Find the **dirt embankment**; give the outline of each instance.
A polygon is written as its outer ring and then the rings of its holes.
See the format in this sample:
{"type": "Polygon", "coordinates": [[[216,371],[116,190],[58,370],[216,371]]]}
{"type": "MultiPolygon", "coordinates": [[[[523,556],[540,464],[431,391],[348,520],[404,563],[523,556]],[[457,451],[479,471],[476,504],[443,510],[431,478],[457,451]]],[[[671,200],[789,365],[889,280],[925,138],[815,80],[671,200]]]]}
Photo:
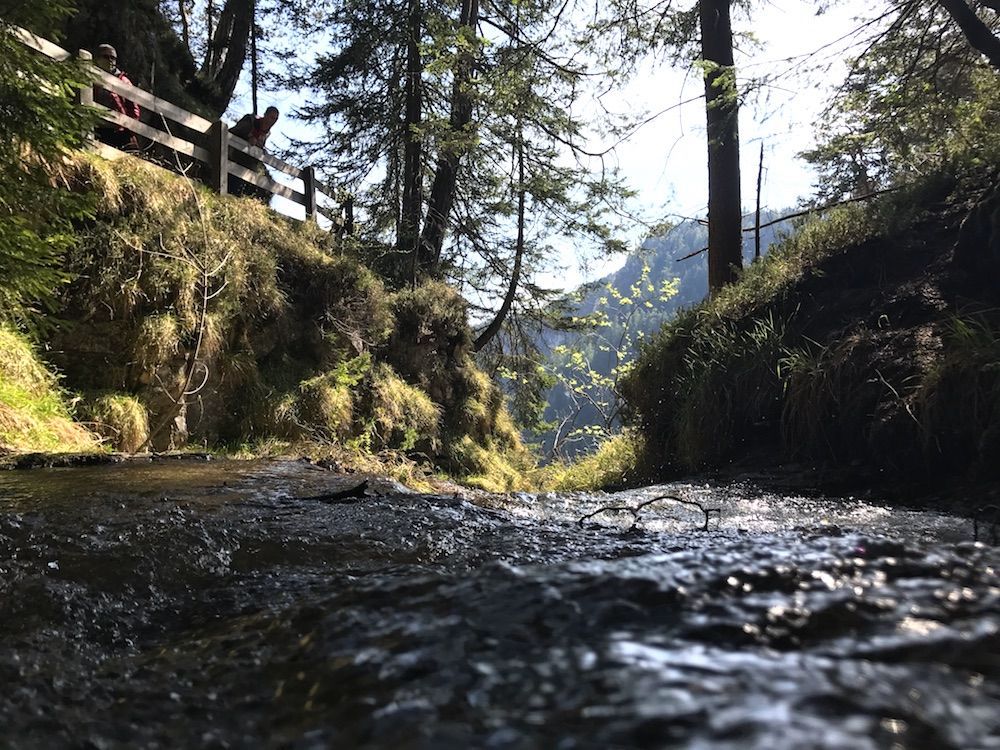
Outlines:
{"type": "Polygon", "coordinates": [[[1000,181],[993,179],[922,193],[920,204],[905,207],[912,215],[897,229],[875,227],[862,241],[851,242],[806,259],[791,283],[720,313],[710,306],[670,329],[640,362],[634,383],[659,379],[666,387],[648,398],[635,389],[633,403],[650,447],[646,456],[653,473],[659,476],[695,471],[749,475],[770,483],[854,493],[870,490],[906,502],[927,501],[969,509],[998,500],[1000,483],[1000,181]],[[726,339],[712,348],[703,342],[726,339]]]}
{"type": "MultiPolygon", "coordinates": [[[[254,200],[218,197],[172,174],[132,158],[110,163],[84,156],[67,168],[67,181],[97,199],[96,215],[78,226],[78,240],[64,262],[71,281],[61,290],[51,323],[38,343],[47,367],[58,373],[62,392],[52,389],[51,400],[75,404],[59,413],[67,422],[71,412],[109,447],[125,453],[200,448],[272,453],[297,452],[300,445],[340,451],[357,463],[380,455],[443,470],[500,490],[516,485],[520,463],[531,464],[496,386],[474,363],[464,299],[453,289],[433,280],[414,288],[396,289],[367,265],[383,249],[364,247],[358,238],[339,239],[311,225],[288,223],[254,200]]],[[[87,446],[62,444],[57,434],[47,441],[20,439],[27,429],[9,430],[0,411],[0,452],[87,450],[87,446]]],[[[14,379],[0,370],[0,406],[14,379]]]]}

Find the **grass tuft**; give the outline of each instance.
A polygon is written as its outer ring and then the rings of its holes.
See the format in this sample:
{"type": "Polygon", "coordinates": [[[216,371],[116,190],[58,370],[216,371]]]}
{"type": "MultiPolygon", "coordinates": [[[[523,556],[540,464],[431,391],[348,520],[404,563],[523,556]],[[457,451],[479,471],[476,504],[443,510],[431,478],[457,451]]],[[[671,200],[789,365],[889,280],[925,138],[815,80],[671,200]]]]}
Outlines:
{"type": "Polygon", "coordinates": [[[80,417],[115,450],[128,453],[136,452],[145,442],[149,434],[149,423],[147,411],[140,401],[132,395],[113,393],[105,393],[85,401],[80,410],[80,417]]]}
{"type": "Polygon", "coordinates": [[[594,452],[581,457],[571,463],[553,464],[540,470],[538,482],[545,489],[559,491],[587,491],[610,490],[636,485],[640,480],[639,462],[642,454],[643,436],[637,431],[628,429],[601,442],[594,452]]]}
{"type": "Polygon", "coordinates": [[[81,425],[74,423],[66,399],[55,378],[43,364],[26,338],[9,327],[0,326],[0,452],[76,452],[98,449],[98,438],[81,425]]]}

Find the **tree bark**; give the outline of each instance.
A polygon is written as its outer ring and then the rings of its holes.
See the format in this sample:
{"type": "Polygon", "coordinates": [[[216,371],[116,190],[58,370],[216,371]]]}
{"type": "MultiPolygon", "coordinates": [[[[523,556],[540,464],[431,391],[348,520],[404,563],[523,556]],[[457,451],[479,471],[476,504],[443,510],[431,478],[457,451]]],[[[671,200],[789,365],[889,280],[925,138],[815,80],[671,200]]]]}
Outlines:
{"type": "Polygon", "coordinates": [[[209,92],[206,103],[217,117],[222,115],[228,107],[246,61],[253,18],[254,0],[226,0],[213,35],[200,75],[209,92]]]}
{"type": "Polygon", "coordinates": [[[188,49],[190,49],[190,26],[186,4],[187,0],[178,0],[178,10],[182,31],[182,39],[184,46],[188,49]]]}
{"type": "Polygon", "coordinates": [[[491,322],[476,339],[473,345],[474,352],[479,352],[493,339],[500,330],[509,313],[515,299],[519,283],[525,247],[525,220],[526,200],[523,141],[523,128],[519,127],[516,145],[518,165],[518,224],[514,263],[507,292],[501,306],[491,322]]]}
{"type": "MultiPolygon", "coordinates": [[[[986,57],[992,67],[1000,72],[1000,40],[978,16],[964,0],[938,0],[939,5],[944,8],[960,28],[972,47],[986,57]]],[[[997,9],[1000,4],[986,3],[990,8],[997,9]]]]}
{"type": "MultiPolygon", "coordinates": [[[[207,0],[205,13],[206,15],[206,59],[211,50],[214,34],[214,28],[215,6],[214,0],[207,0]]],[[[189,45],[188,49],[191,49],[189,45]]]]}
{"type": "Polygon", "coordinates": [[[454,201],[457,184],[457,174],[473,111],[473,104],[469,89],[474,61],[473,44],[479,17],[479,0],[463,0],[461,13],[459,34],[471,36],[470,42],[458,56],[454,73],[449,131],[453,142],[443,144],[436,168],[419,248],[419,266],[423,272],[433,275],[438,271],[448,219],[454,201]]]}
{"type": "Polygon", "coordinates": [[[420,137],[415,131],[422,119],[422,78],[423,68],[420,49],[422,22],[422,11],[421,0],[409,0],[407,55],[404,92],[405,102],[403,140],[404,144],[402,202],[401,213],[397,236],[397,250],[403,258],[411,258],[413,275],[415,283],[422,200],[422,147],[420,137]]]}
{"type": "Polygon", "coordinates": [[[735,281],[742,266],[741,208],[738,115],[738,100],[735,89],[735,74],[730,16],[730,0],[700,0],[700,20],[702,40],[702,57],[707,65],[704,73],[708,148],[708,270],[710,294],[714,294],[724,286],[735,281]]]}

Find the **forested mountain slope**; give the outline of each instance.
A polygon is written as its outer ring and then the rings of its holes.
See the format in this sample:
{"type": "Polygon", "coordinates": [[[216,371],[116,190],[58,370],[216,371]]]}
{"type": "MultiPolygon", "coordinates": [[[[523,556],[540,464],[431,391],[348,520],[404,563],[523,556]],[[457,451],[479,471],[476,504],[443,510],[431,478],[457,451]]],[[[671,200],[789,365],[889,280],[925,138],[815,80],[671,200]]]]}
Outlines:
{"type": "MultiPolygon", "coordinates": [[[[709,290],[706,252],[707,228],[701,223],[686,220],[643,242],[618,271],[580,288],[566,310],[574,316],[593,319],[580,330],[549,330],[542,333],[542,350],[552,358],[551,368],[556,380],[546,395],[545,421],[553,426],[539,435],[546,452],[572,456],[593,448],[599,438],[621,427],[618,381],[634,359],[643,341],[680,311],[701,302],[709,290]]],[[[765,255],[771,245],[792,228],[791,221],[772,223],[795,210],[762,211],[761,224],[771,224],[761,229],[761,253],[765,255]]],[[[746,265],[754,262],[755,242],[753,231],[745,232],[743,251],[746,265]]]]}

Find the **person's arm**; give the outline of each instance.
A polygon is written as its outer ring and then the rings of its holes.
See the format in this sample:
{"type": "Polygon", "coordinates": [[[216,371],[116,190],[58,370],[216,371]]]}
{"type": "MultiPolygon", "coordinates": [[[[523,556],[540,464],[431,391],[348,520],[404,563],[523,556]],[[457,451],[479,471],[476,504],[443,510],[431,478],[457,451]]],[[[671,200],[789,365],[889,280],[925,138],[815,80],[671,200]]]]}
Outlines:
{"type": "Polygon", "coordinates": [[[230,134],[237,136],[245,140],[249,138],[253,128],[253,116],[250,114],[246,114],[229,130],[230,134]]]}
{"type": "MultiPolygon", "coordinates": [[[[121,106],[121,110],[123,114],[134,119],[140,119],[141,113],[140,108],[138,104],[124,97],[119,97],[121,106]]],[[[133,85],[129,78],[123,73],[119,77],[122,82],[131,85],[133,85]]]]}

